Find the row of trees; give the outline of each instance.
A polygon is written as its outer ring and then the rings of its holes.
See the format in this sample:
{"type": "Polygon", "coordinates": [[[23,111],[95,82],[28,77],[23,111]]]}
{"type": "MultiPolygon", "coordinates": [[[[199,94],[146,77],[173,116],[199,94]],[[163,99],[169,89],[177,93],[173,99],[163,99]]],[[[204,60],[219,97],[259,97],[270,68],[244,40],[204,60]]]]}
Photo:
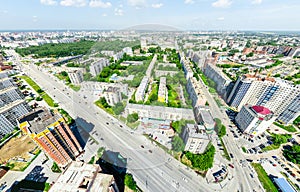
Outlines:
{"type": "Polygon", "coordinates": [[[215,120],[216,124],[216,129],[219,137],[221,138],[226,135],[226,129],[225,125],[223,125],[220,119],[216,118],[215,120]]]}

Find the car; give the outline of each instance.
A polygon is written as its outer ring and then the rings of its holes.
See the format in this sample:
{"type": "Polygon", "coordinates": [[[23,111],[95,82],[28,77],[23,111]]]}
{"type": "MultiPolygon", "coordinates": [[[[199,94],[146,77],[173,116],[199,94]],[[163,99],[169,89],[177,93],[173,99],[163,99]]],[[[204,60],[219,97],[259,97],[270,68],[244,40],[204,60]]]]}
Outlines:
{"type": "Polygon", "coordinates": [[[273,166],[276,167],[277,166],[274,162],[273,166]]]}
{"type": "Polygon", "coordinates": [[[231,153],[230,152],[230,157],[233,158],[234,158],[233,154],[231,153]]]}
{"type": "Polygon", "coordinates": [[[121,128],[124,126],[120,125],[121,128]]]}
{"type": "Polygon", "coordinates": [[[152,153],[152,150],[147,150],[151,153],[152,153]]]}
{"type": "Polygon", "coordinates": [[[109,122],[106,122],[107,125],[109,125],[109,122]]]}
{"type": "Polygon", "coordinates": [[[141,148],[144,148],[143,144],[142,146],[141,144],[141,148]]]}
{"type": "Polygon", "coordinates": [[[296,174],[295,173],[291,173],[291,176],[296,177],[296,174]]]}
{"type": "Polygon", "coordinates": [[[227,164],[232,168],[234,168],[234,165],[231,164],[227,164]]]}
{"type": "Polygon", "coordinates": [[[276,156],[272,156],[273,159],[277,159],[277,157],[276,156]]]}
{"type": "Polygon", "coordinates": [[[254,178],[253,174],[250,173],[251,178],[254,178]]]}

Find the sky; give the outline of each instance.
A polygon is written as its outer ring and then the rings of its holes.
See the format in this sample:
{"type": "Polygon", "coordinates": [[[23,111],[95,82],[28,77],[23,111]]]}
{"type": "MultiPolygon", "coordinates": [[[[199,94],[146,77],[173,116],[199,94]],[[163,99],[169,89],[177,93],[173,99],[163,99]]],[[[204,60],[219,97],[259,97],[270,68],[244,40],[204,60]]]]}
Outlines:
{"type": "Polygon", "coordinates": [[[26,30],[35,29],[39,30],[54,29],[90,29],[103,30],[112,29],[116,30],[123,29],[137,25],[150,24],[157,24],[170,26],[182,30],[282,30],[280,31],[295,30],[300,31],[300,0],[0,0],[0,30],[26,30]]]}

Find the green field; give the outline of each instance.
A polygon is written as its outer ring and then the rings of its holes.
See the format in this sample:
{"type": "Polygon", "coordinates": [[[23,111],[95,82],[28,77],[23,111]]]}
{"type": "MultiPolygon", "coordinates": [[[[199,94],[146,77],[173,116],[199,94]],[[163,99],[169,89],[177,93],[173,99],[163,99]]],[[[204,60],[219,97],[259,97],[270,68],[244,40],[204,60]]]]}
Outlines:
{"type": "MultiPolygon", "coordinates": [[[[40,94],[40,95],[44,100],[50,107],[56,107],[58,106],[54,101],[48,94],[43,91],[40,94]]],[[[20,78],[24,79],[37,93],[40,90],[42,90],[30,77],[26,76],[20,76],[20,78]]]]}
{"type": "Polygon", "coordinates": [[[256,163],[251,163],[251,164],[254,168],[258,175],[258,177],[264,188],[267,192],[278,192],[277,188],[276,187],[272,182],[270,178],[268,176],[266,172],[260,164],[256,163]]]}

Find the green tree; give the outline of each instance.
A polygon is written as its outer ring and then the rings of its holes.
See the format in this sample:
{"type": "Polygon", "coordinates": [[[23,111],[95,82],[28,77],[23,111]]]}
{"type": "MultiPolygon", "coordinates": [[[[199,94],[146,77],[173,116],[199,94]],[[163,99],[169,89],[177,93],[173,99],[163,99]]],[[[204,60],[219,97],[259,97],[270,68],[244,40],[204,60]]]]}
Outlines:
{"type": "Polygon", "coordinates": [[[215,148],[214,146],[210,144],[206,150],[203,154],[194,154],[190,152],[186,152],[185,156],[191,161],[193,167],[197,168],[202,171],[206,171],[207,170],[213,166],[214,155],[215,153],[215,148]]]}
{"type": "Polygon", "coordinates": [[[177,152],[183,151],[185,147],[185,145],[182,139],[178,136],[174,136],[172,140],[172,149],[177,152]]]}
{"type": "Polygon", "coordinates": [[[132,113],[134,114],[129,114],[127,117],[127,121],[130,123],[136,122],[138,119],[139,118],[137,113],[132,113]]]}
{"type": "Polygon", "coordinates": [[[60,74],[65,77],[69,76],[67,75],[69,74],[65,71],[62,71],[60,74]]]}
{"type": "Polygon", "coordinates": [[[300,145],[294,145],[291,147],[288,148],[290,149],[285,149],[283,152],[284,157],[289,161],[290,161],[296,164],[300,164],[300,145]]]}
{"type": "Polygon", "coordinates": [[[134,180],[132,175],[130,174],[126,174],[124,179],[124,183],[126,186],[134,191],[137,191],[137,186],[135,180],[134,180]]]}
{"type": "Polygon", "coordinates": [[[114,104],[116,105],[112,107],[114,113],[117,115],[121,114],[124,110],[125,108],[124,104],[122,102],[118,102],[120,103],[114,104]]]}

